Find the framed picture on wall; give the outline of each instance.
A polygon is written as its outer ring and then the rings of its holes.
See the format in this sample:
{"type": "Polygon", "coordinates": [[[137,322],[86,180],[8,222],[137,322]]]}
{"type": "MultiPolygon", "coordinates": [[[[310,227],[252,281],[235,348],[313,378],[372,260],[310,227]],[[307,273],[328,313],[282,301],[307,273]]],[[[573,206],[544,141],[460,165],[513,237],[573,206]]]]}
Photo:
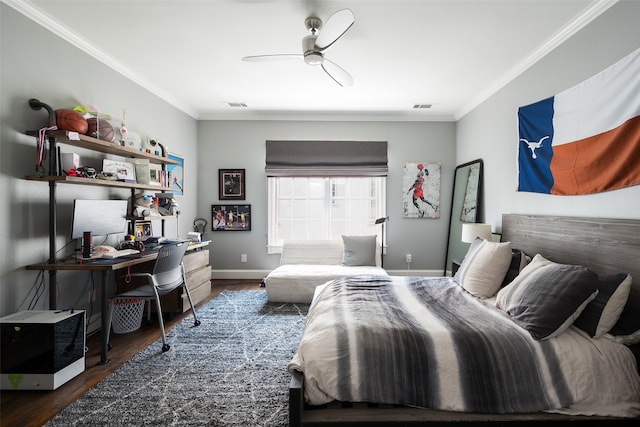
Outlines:
{"type": "Polygon", "coordinates": [[[219,200],[245,200],[246,195],[245,192],[245,169],[219,169],[219,200]]]}
{"type": "Polygon", "coordinates": [[[212,207],[212,231],[251,231],[251,205],[232,205],[214,204],[212,207]]]}
{"type": "Polygon", "coordinates": [[[183,195],[184,189],[184,158],[177,154],[169,153],[167,158],[180,162],[177,164],[168,164],[166,167],[168,178],[167,187],[171,187],[174,195],[183,195]]]}
{"type": "Polygon", "coordinates": [[[436,219],[440,218],[440,175],[441,167],[440,163],[414,162],[405,162],[403,176],[403,217],[408,218],[427,218],[436,219]]]}

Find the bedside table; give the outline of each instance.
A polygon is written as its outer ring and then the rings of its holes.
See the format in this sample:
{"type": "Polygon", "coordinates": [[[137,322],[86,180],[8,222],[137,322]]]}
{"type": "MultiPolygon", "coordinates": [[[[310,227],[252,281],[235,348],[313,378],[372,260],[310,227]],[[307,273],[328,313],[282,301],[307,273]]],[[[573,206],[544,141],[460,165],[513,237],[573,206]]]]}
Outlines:
{"type": "Polygon", "coordinates": [[[462,260],[453,259],[452,261],[451,270],[451,277],[455,276],[456,273],[460,267],[462,262],[462,260]]]}

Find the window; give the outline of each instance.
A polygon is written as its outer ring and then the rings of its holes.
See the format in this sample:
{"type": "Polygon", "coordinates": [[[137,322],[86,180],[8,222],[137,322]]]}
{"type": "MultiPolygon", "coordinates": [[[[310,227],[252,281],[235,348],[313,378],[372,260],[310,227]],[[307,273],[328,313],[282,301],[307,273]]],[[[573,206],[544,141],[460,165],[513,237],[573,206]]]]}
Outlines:
{"type": "Polygon", "coordinates": [[[382,228],[374,224],[375,219],[385,216],[386,196],[386,177],[268,177],[268,186],[269,215],[268,224],[268,241],[269,253],[280,253],[284,239],[310,240],[315,239],[341,239],[341,235],[380,235],[382,228]]]}

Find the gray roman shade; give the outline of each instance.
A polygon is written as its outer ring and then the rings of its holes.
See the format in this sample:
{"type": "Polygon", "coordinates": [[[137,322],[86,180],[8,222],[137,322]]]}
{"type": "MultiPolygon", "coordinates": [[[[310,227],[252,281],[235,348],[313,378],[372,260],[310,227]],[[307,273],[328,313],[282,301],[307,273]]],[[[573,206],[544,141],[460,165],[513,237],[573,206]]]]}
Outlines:
{"type": "Polygon", "coordinates": [[[268,176],[386,176],[388,171],[387,160],[387,141],[325,141],[293,140],[266,140],[266,165],[265,170],[268,176]]]}

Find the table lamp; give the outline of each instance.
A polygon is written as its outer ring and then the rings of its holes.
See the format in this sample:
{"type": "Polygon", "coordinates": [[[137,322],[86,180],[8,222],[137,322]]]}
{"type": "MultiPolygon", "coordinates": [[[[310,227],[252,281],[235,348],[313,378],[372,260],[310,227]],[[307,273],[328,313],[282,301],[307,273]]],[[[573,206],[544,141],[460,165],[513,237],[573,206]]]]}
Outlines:
{"type": "Polygon", "coordinates": [[[491,224],[473,223],[462,223],[462,234],[461,241],[467,243],[472,243],[476,237],[491,241],[492,236],[491,233],[491,224]]]}

